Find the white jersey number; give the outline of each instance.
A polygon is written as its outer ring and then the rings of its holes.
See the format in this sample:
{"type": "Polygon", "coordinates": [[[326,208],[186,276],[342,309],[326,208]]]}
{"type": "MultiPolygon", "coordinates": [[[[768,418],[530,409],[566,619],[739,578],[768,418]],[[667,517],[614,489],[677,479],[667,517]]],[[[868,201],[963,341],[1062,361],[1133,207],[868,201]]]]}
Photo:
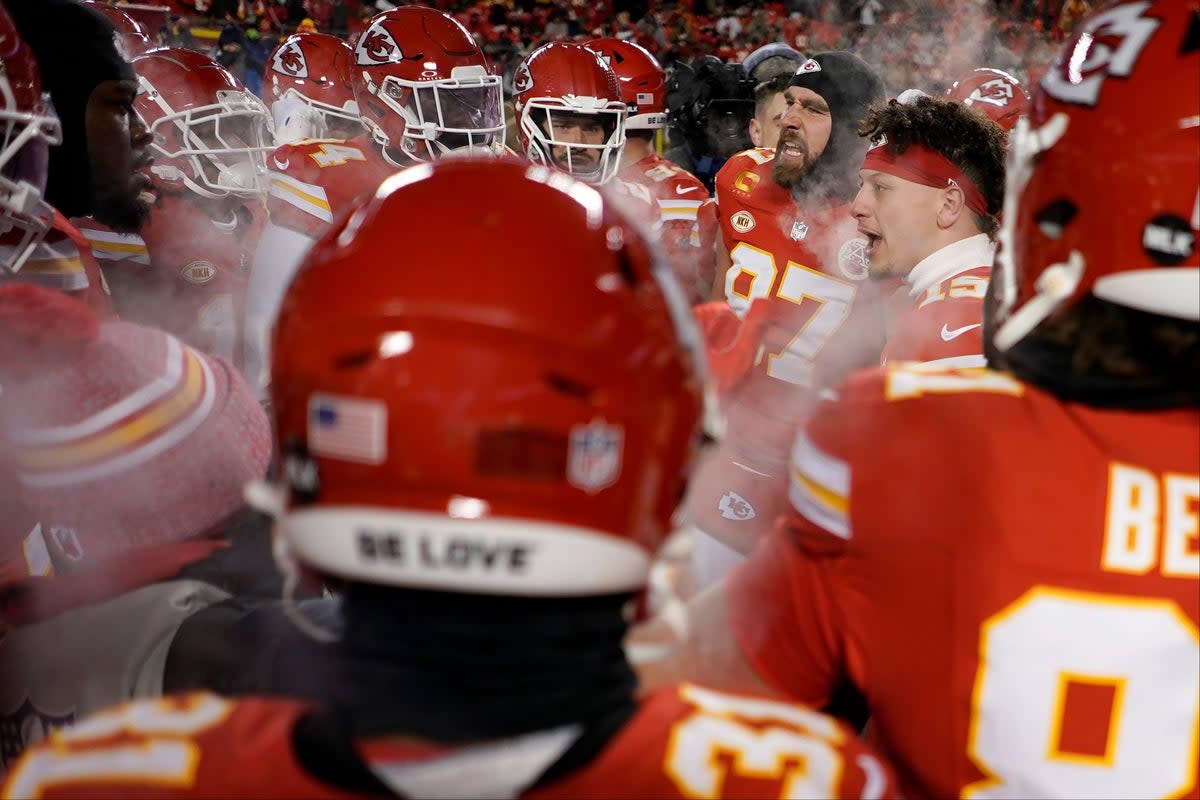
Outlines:
{"type": "MultiPolygon", "coordinates": [[[[776,298],[799,305],[817,303],[816,309],[780,352],[767,354],[767,375],[798,385],[811,385],[813,381],[813,363],[818,353],[846,320],[856,292],[855,285],[835,278],[792,261],[788,261],[775,293],[776,298]]],[[[779,271],[775,258],[770,252],[741,241],[730,252],[732,264],[726,275],[726,300],[738,315],[744,315],[754,300],[769,297],[779,271]],[[751,281],[745,294],[737,290],[736,284],[741,275],[748,275],[751,281]]]]}
{"type": "Polygon", "coordinates": [[[1197,732],[1200,720],[1200,639],[1194,623],[1171,601],[1084,593],[1038,586],[982,625],[980,661],[974,688],[968,748],[972,759],[989,778],[966,787],[964,798],[1055,797],[1175,798],[1195,787],[1197,732]],[[1087,733],[1082,741],[1068,734],[1081,729],[1081,711],[1087,733]],[[1094,721],[1108,711],[1107,725],[1097,729],[1094,721]]]}

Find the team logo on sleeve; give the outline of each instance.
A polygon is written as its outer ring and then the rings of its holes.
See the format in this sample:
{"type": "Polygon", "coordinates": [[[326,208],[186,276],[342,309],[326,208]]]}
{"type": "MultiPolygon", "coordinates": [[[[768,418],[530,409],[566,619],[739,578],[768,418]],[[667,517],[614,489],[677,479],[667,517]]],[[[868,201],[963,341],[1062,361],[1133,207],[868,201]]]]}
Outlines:
{"type": "Polygon", "coordinates": [[[718,503],[718,510],[723,518],[733,521],[747,521],[756,517],[756,511],[746,499],[736,492],[728,489],[721,497],[718,503]]]}
{"type": "Polygon", "coordinates": [[[382,22],[377,22],[359,38],[355,48],[355,54],[356,64],[360,66],[375,66],[400,62],[404,57],[401,49],[390,32],[383,26],[382,22]]]}
{"type": "Polygon", "coordinates": [[[307,62],[299,43],[295,41],[289,41],[275,53],[272,62],[273,71],[295,78],[305,78],[309,77],[307,62]]]}
{"type": "Polygon", "coordinates": [[[597,419],[585,425],[577,425],[570,431],[568,448],[567,471],[568,482],[591,495],[613,484],[620,473],[623,445],[623,430],[620,426],[607,424],[603,420],[597,419]]]}

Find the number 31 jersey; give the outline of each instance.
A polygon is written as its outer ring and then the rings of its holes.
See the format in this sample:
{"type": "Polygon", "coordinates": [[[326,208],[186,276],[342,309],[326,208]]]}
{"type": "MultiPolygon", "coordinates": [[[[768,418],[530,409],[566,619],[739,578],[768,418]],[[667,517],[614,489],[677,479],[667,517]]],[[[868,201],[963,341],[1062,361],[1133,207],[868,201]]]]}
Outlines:
{"type": "Polygon", "coordinates": [[[8,776],[2,798],[166,798],[207,797],[261,799],[287,797],[336,799],[368,796],[334,784],[362,782],[366,768],[399,796],[567,798],[849,798],[871,800],[898,796],[890,770],[849,729],[829,717],[797,705],[683,684],[650,695],[592,759],[560,777],[528,789],[575,744],[580,732],[576,725],[463,748],[415,743],[410,740],[347,740],[345,722],[328,725],[318,711],[302,702],[273,698],[224,699],[212,694],[196,693],[128,704],[90,717],[29,750],[8,776]],[[321,761],[319,779],[306,768],[304,752],[321,761]]]}
{"type": "Polygon", "coordinates": [[[729,574],[729,614],[740,649],[765,680],[799,701],[821,706],[841,680],[849,679],[868,697],[875,740],[895,767],[908,797],[1197,797],[1200,660],[1200,412],[1195,408],[1133,412],[1067,403],[1005,373],[904,364],[857,375],[814,413],[793,446],[789,495],[792,510],[746,562],[729,574]]]}

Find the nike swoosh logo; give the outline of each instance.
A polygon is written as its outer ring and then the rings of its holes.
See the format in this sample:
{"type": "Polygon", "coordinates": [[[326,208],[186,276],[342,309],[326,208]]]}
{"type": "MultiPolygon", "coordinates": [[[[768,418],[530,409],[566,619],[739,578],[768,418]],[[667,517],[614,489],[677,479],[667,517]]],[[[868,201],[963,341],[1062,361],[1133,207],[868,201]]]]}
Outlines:
{"type": "Polygon", "coordinates": [[[685,194],[689,192],[695,191],[698,187],[693,186],[691,187],[679,187],[677,186],[675,190],[677,194],[685,194]]]}
{"type": "Polygon", "coordinates": [[[976,323],[951,330],[947,328],[946,324],[943,324],[940,334],[943,341],[950,341],[968,331],[977,328],[981,327],[981,323],[976,323]]]}
{"type": "Polygon", "coordinates": [[[285,170],[289,167],[290,163],[290,158],[281,162],[276,158],[272,158],[276,168],[280,170],[285,170]]]}

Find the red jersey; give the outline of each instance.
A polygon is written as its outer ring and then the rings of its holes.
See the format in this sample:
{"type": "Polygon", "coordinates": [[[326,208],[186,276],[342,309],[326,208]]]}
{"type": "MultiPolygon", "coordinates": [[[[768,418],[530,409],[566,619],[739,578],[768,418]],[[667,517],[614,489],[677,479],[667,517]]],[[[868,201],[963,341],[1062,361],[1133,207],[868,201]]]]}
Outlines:
{"type": "MultiPolygon", "coordinates": [[[[0,269],[0,284],[10,281],[28,282],[60,291],[83,302],[102,319],[116,318],[109,290],[87,240],[73,224],[55,210],[52,219],[52,226],[41,242],[37,244],[19,272],[12,274],[0,269]]],[[[0,251],[7,257],[15,245],[0,241],[0,251]]]]}
{"type": "Polygon", "coordinates": [[[724,280],[727,303],[756,327],[757,346],[746,346],[744,332],[737,351],[757,358],[723,400],[728,434],[701,466],[687,507],[700,529],[740,549],[747,549],[783,507],[788,451],[795,428],[813,406],[821,389],[837,383],[853,370],[878,364],[884,341],[884,285],[866,282],[867,266],[856,224],[846,205],[799,208],[788,191],[774,182],[771,173],[774,150],[756,148],[730,158],[716,176],[717,215],[731,263],[724,280]],[[766,303],[759,316],[748,314],[751,304],[766,303]]]}
{"type": "Polygon", "coordinates": [[[994,247],[985,234],[979,234],[944,247],[917,264],[907,279],[910,301],[897,316],[883,354],[884,363],[904,360],[928,362],[945,367],[985,367],[982,326],[983,302],[991,272],[994,247]]]}
{"type": "Polygon", "coordinates": [[[269,186],[268,207],[271,223],[296,231],[315,241],[339,214],[357,205],[363,198],[372,193],[387,176],[400,170],[385,160],[378,145],[365,135],[349,140],[304,140],[278,147],[267,161],[269,186]]]}
{"type": "MultiPolygon", "coordinates": [[[[518,796],[530,798],[747,798],[780,797],[879,798],[897,795],[889,770],[851,732],[832,719],[802,707],[756,697],[726,694],[686,684],[652,694],[591,762],[550,783],[524,792],[575,740],[571,727],[465,748],[357,739],[353,750],[379,779],[403,796],[518,796]]],[[[53,732],[49,741],[29,749],[8,776],[2,797],[83,798],[347,798],[363,796],[318,779],[307,771],[294,746],[293,731],[298,720],[314,709],[302,702],[272,698],[225,699],[202,692],[124,705],[93,716],[71,728],[53,732]]]]}
{"type": "Polygon", "coordinates": [[[249,264],[262,229],[265,214],[253,203],[237,207],[227,220],[216,220],[184,194],[161,192],[139,236],[116,234],[101,224],[86,218],[77,221],[83,233],[91,241],[93,253],[100,259],[115,293],[115,303],[123,319],[166,330],[187,344],[239,364],[241,355],[241,319],[249,264]]]}
{"type": "Polygon", "coordinates": [[[639,160],[622,168],[617,177],[642,186],[648,189],[659,209],[663,226],[662,239],[678,278],[691,301],[697,302],[707,297],[709,288],[701,274],[700,252],[693,237],[701,235],[696,231],[698,224],[697,212],[708,196],[707,188],[689,172],[654,152],[639,160]]]}
{"type": "Polygon", "coordinates": [[[851,679],[869,701],[875,739],[896,768],[908,797],[1198,797],[1196,733],[1200,714],[1200,546],[1200,409],[1129,412],[1068,403],[1005,374],[984,369],[943,370],[916,363],[856,375],[812,416],[793,448],[790,500],[793,510],[745,563],[732,572],[727,587],[730,615],[741,650],[764,679],[800,701],[820,706],[843,679],[851,679]]]}

